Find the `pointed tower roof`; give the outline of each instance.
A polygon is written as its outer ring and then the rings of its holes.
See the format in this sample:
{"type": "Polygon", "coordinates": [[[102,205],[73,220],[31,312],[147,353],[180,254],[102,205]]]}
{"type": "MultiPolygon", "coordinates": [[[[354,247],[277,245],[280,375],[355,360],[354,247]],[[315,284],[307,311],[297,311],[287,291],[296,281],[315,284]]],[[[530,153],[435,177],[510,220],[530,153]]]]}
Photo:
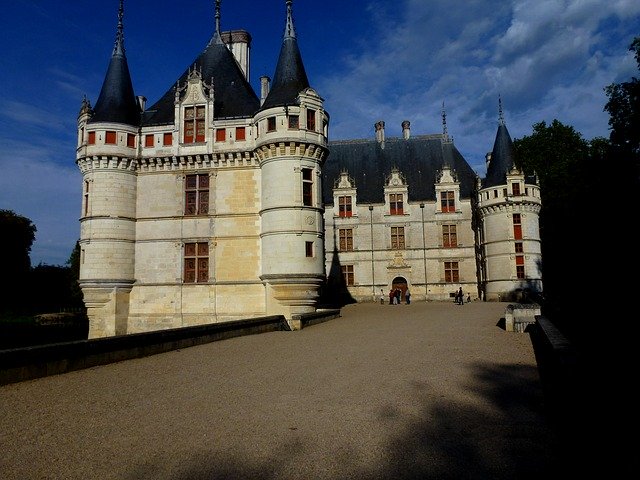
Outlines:
{"type": "Polygon", "coordinates": [[[300,92],[309,87],[309,83],[298,46],[292,16],[292,0],[286,0],[287,16],[284,36],[272,85],[268,95],[264,102],[262,109],[272,108],[271,107],[294,103],[300,92]]]}
{"type": "MultiPolygon", "coordinates": [[[[196,71],[200,73],[203,82],[207,84],[213,83],[214,95],[214,118],[233,117],[245,117],[252,116],[259,108],[259,100],[243,73],[241,68],[230,50],[224,43],[220,31],[220,0],[216,0],[215,31],[205,49],[184,72],[177,81],[177,85],[182,86],[186,83],[191,71],[196,71]]],[[[143,125],[160,125],[173,123],[175,114],[174,106],[175,98],[175,83],[158,101],[144,112],[143,125]]]]}
{"type": "Polygon", "coordinates": [[[482,184],[482,188],[487,188],[506,184],[506,175],[514,165],[514,150],[512,140],[505,124],[502,108],[501,100],[499,97],[499,124],[486,176],[482,184]]]}
{"type": "Polygon", "coordinates": [[[101,122],[114,122],[137,126],[140,122],[140,112],[135,97],[128,65],[125,54],[123,28],[123,0],[120,0],[117,31],[115,45],[104,81],[97,101],[94,108],[94,114],[89,121],[90,123],[101,122]]]}

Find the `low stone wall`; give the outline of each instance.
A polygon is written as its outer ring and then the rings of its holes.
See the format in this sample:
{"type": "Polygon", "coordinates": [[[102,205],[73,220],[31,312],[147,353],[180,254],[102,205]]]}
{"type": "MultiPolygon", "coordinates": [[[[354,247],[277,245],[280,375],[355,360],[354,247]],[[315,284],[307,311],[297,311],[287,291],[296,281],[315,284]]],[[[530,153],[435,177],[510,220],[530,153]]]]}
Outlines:
{"type": "Polygon", "coordinates": [[[288,330],[287,321],[283,315],[275,315],[241,320],[140,333],[27,347],[4,350],[0,350],[0,385],[42,377],[124,360],[146,356],[239,336],[273,331],[288,330]]]}
{"type": "Polygon", "coordinates": [[[294,326],[291,330],[298,330],[314,324],[320,323],[340,316],[340,309],[327,309],[309,313],[292,315],[292,318],[289,322],[289,327],[293,322],[294,326]]]}
{"type": "Polygon", "coordinates": [[[543,316],[536,314],[536,321],[530,332],[542,385],[550,412],[558,417],[566,417],[579,405],[580,389],[582,382],[582,363],[578,351],[557,327],[550,320],[543,316]]]}
{"type": "Polygon", "coordinates": [[[536,315],[541,315],[541,307],[536,304],[511,304],[507,306],[505,314],[505,330],[508,331],[521,333],[526,331],[527,327],[535,323],[536,321],[536,315]]]}

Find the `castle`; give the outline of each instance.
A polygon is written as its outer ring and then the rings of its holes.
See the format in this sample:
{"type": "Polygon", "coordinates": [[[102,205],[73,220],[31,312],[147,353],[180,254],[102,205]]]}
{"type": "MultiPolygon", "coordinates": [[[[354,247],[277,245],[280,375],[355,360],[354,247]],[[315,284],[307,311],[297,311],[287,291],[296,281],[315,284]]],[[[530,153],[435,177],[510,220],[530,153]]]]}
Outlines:
{"type": "Polygon", "coordinates": [[[78,118],[77,164],[84,180],[80,232],[80,285],[90,321],[89,338],[94,338],[276,314],[285,316],[292,329],[300,328],[299,314],[314,312],[326,298],[348,297],[350,301],[371,301],[393,288],[411,291],[414,300],[445,300],[460,287],[475,299],[502,300],[519,291],[541,291],[541,256],[538,217],[541,206],[538,183],[514,167],[512,145],[502,115],[484,180],[478,178],[448,136],[443,114],[444,133],[411,137],[409,121],[403,123],[403,137],[385,139],[383,121],[377,122],[375,139],[329,142],[329,118],[320,95],[310,86],[299,49],[292,14],[292,0],[286,0],[285,29],[273,80],[262,76],[259,97],[249,83],[250,34],[244,30],[220,31],[220,0],[215,4],[215,30],[210,42],[159,100],[147,107],[145,97],[135,95],[126,58],[123,37],[123,4],[120,0],[115,44],[103,85],[94,107],[84,98],[78,118]]]}

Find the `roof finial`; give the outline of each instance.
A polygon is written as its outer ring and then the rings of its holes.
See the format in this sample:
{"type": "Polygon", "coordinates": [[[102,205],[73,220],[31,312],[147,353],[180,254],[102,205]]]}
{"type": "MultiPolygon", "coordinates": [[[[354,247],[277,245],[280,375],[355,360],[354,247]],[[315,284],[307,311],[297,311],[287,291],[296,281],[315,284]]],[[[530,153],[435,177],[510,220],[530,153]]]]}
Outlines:
{"type": "Polygon", "coordinates": [[[501,97],[499,94],[499,125],[501,125],[501,126],[505,124],[504,119],[503,111],[502,106],[501,97]]]}
{"type": "Polygon", "coordinates": [[[210,45],[214,43],[217,44],[223,44],[220,29],[220,8],[221,0],[215,0],[215,29],[214,34],[209,44],[210,45]]]}
{"type": "Polygon", "coordinates": [[[125,54],[124,44],[123,23],[123,18],[124,10],[123,6],[124,0],[120,0],[118,14],[118,22],[116,38],[113,54],[116,55],[118,54],[123,55],[125,54]]]}
{"type": "Polygon", "coordinates": [[[445,103],[443,100],[442,104],[442,108],[441,112],[443,129],[443,135],[445,138],[445,140],[448,140],[448,133],[446,119],[445,103]]]}
{"type": "Polygon", "coordinates": [[[296,38],[295,30],[293,22],[292,13],[292,6],[293,0],[286,0],[287,14],[287,19],[285,29],[285,33],[284,38],[296,38]]]}

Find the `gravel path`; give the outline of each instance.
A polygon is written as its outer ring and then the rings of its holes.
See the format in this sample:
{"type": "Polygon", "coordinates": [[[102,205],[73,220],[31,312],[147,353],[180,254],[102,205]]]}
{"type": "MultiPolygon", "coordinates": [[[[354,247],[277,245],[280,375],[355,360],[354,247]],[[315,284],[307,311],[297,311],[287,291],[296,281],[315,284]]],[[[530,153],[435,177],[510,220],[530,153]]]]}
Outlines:
{"type": "Polygon", "coordinates": [[[475,302],[463,306],[436,302],[405,305],[356,304],[343,308],[341,317],[294,332],[273,332],[230,339],[148,357],[0,387],[0,476],[3,480],[58,479],[279,479],[527,479],[549,474],[554,465],[555,437],[545,419],[542,391],[529,335],[506,332],[498,324],[508,304],[475,302]]]}

